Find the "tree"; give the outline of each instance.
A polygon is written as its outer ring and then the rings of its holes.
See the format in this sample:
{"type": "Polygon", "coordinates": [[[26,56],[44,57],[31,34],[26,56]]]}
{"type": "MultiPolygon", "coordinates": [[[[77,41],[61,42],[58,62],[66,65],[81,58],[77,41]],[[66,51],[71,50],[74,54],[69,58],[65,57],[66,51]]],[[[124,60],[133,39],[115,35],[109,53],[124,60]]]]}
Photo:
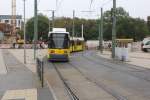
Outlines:
{"type": "MultiPolygon", "coordinates": [[[[39,16],[38,14],[38,39],[42,37],[43,39],[47,39],[48,35],[49,27],[49,20],[45,15],[44,17],[41,13],[39,16]]],[[[28,20],[26,26],[27,40],[33,40],[34,34],[34,17],[32,17],[32,18],[28,20]]]]}
{"type": "MultiPolygon", "coordinates": [[[[116,32],[117,32],[116,36],[117,34],[117,38],[132,38],[136,41],[137,40],[142,40],[148,33],[149,35],[149,31],[146,23],[143,19],[138,18],[134,18],[130,17],[128,12],[127,12],[122,8],[120,7],[116,9],[116,13],[117,23],[116,22],[117,27],[116,32]]],[[[111,32],[112,34],[112,10],[108,11],[107,10],[104,14],[104,39],[111,39],[112,35],[111,32]]]]}
{"type": "MultiPolygon", "coordinates": [[[[116,29],[117,33],[117,38],[132,38],[135,40],[142,40],[143,38],[144,37],[150,33],[148,29],[147,23],[142,19],[138,18],[131,18],[133,17],[129,16],[129,13],[125,11],[122,7],[120,7],[116,9],[117,25],[116,29]]],[[[81,26],[83,23],[84,27],[84,36],[85,40],[94,40],[98,39],[99,33],[99,27],[100,19],[81,19],[76,17],[75,20],[75,36],[81,37],[81,26]]],[[[105,12],[104,13],[104,31],[103,35],[105,40],[111,40],[112,38],[112,9],[105,12]]],[[[48,29],[49,31],[48,25],[49,27],[49,22],[48,18],[42,15],[39,15],[38,18],[38,35],[44,39],[47,39],[48,29]]],[[[65,17],[58,17],[60,18],[55,18],[55,27],[58,28],[66,28],[67,30],[70,34],[71,37],[72,35],[73,25],[73,21],[71,18],[65,17]]],[[[28,20],[26,28],[27,28],[27,30],[28,38],[32,40],[33,39],[34,31],[33,22],[34,24],[34,17],[28,20]]]]}

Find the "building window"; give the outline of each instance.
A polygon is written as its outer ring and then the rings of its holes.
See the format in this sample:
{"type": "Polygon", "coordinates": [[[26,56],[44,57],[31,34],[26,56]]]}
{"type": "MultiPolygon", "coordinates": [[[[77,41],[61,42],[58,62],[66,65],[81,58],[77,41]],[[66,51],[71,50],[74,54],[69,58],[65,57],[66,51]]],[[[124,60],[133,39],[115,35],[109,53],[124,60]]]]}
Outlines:
{"type": "Polygon", "coordinates": [[[9,23],[9,20],[5,20],[5,23],[9,23]]]}
{"type": "Polygon", "coordinates": [[[18,26],[20,26],[20,20],[18,20],[18,26]]]}

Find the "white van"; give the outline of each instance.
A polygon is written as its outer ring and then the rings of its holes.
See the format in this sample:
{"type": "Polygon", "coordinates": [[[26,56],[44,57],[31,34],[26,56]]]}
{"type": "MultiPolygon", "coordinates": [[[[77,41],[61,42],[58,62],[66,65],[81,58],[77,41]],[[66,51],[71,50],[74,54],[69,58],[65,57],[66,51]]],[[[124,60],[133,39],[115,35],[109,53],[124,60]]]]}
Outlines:
{"type": "Polygon", "coordinates": [[[146,52],[150,52],[150,38],[144,38],[144,41],[143,39],[141,47],[142,51],[146,52]]]}

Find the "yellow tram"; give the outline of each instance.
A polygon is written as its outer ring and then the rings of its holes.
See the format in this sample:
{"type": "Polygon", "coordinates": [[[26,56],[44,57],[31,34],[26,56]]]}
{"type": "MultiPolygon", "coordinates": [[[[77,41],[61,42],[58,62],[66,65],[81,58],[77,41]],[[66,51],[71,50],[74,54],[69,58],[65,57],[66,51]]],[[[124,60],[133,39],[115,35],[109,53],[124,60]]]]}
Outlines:
{"type": "Polygon", "coordinates": [[[83,51],[85,49],[85,45],[84,38],[80,37],[71,37],[70,40],[70,52],[72,52],[83,51]]]}
{"type": "Polygon", "coordinates": [[[47,56],[49,61],[69,61],[69,58],[70,52],[80,51],[84,50],[84,40],[83,38],[71,37],[70,36],[69,32],[66,32],[66,29],[62,28],[54,28],[52,32],[49,32],[48,37],[48,54],[47,56]]]}
{"type": "Polygon", "coordinates": [[[53,61],[59,60],[60,61],[68,61],[69,59],[70,50],[69,47],[70,49],[69,41],[70,43],[69,37],[70,39],[69,32],[66,32],[66,30],[62,28],[54,28],[52,32],[49,32],[48,37],[48,53],[47,57],[48,55],[48,60],[53,61]]]}

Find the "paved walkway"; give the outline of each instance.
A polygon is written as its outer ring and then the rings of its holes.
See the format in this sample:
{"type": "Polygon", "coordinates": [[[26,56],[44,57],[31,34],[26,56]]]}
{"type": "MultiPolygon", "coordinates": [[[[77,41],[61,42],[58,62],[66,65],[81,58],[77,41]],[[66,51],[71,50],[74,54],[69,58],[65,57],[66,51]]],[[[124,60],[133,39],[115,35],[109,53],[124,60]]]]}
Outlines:
{"type": "MultiPolygon", "coordinates": [[[[0,75],[0,100],[16,100],[14,99],[23,100],[53,100],[51,93],[46,83],[44,88],[41,88],[40,84],[39,83],[38,79],[35,73],[34,73],[25,66],[24,64],[14,57],[12,53],[7,50],[2,50],[3,56],[3,63],[6,65],[7,69],[7,74],[3,75],[0,75]]],[[[2,62],[1,58],[0,60],[1,60],[0,62],[2,62]]]]}
{"type": "MultiPolygon", "coordinates": [[[[26,49],[26,65],[25,66],[34,73],[36,72],[35,62],[34,57],[34,49],[26,49]]],[[[24,63],[24,49],[9,49],[8,51],[14,56],[15,56],[17,60],[18,60],[22,63],[24,63]]],[[[45,55],[46,57],[47,50],[45,49],[40,49],[42,50],[38,49],[36,53],[37,53],[37,56],[43,58],[45,55]]]]}
{"type": "Polygon", "coordinates": [[[0,48],[0,75],[2,75],[7,74],[7,70],[5,65],[2,53],[2,50],[0,48]]]}
{"type": "MultiPolygon", "coordinates": [[[[138,52],[129,52],[129,61],[128,62],[124,62],[126,63],[134,65],[139,66],[146,68],[150,68],[150,53],[146,53],[141,51],[136,51],[138,52]]],[[[111,59],[112,59],[111,56],[111,52],[109,51],[105,51],[101,54],[100,52],[97,52],[98,55],[104,58],[111,59]]]]}

